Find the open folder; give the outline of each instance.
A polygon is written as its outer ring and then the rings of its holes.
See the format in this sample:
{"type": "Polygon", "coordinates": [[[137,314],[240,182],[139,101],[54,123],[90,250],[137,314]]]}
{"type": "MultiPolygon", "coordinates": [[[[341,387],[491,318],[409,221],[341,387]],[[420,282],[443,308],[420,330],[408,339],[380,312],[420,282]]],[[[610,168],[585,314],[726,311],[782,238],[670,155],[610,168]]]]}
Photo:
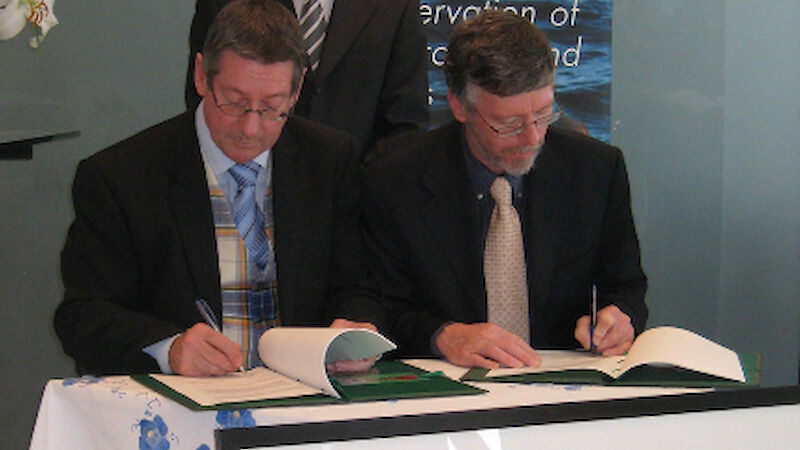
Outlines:
{"type": "Polygon", "coordinates": [[[484,391],[451,379],[439,373],[430,373],[397,361],[379,361],[366,372],[328,376],[325,363],[340,360],[358,360],[373,357],[395,348],[393,343],[378,333],[363,329],[277,327],[266,331],[259,341],[259,354],[265,366],[251,369],[243,373],[234,373],[219,377],[190,377],[163,374],[133,375],[135,380],[191,409],[228,409],[302,405],[455,395],[476,394],[484,391]]]}
{"type": "Polygon", "coordinates": [[[680,387],[736,387],[757,385],[759,380],[760,359],[755,355],[739,355],[733,351],[692,332],[679,328],[666,326],[649,329],[636,338],[627,355],[603,357],[580,350],[539,350],[542,361],[540,367],[530,368],[472,369],[461,378],[466,381],[531,382],[578,384],[622,385],[680,387]]]}

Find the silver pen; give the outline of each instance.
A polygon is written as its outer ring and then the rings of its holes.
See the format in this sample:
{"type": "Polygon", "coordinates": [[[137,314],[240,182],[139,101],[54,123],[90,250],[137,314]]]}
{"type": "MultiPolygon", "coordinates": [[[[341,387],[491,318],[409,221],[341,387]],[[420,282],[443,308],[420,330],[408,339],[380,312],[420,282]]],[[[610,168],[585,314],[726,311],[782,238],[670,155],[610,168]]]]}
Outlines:
{"type": "MultiPolygon", "coordinates": [[[[197,298],[195,302],[196,307],[206,323],[215,331],[221,333],[221,330],[216,319],[213,311],[208,304],[203,298],[197,298]]],[[[244,373],[245,371],[244,367],[240,366],[238,370],[239,372],[244,373]]]]}

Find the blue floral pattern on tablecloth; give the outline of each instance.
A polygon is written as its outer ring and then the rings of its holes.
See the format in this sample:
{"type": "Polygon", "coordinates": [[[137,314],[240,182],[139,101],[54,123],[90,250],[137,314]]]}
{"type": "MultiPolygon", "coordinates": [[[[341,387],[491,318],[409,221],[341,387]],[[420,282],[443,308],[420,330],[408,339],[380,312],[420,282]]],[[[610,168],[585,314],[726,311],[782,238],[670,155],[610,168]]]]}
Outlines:
{"type": "MultiPolygon", "coordinates": [[[[144,417],[134,422],[132,428],[135,432],[135,436],[139,443],[139,450],[167,450],[173,448],[193,448],[198,443],[192,443],[190,447],[181,445],[181,437],[168,427],[167,422],[172,422],[169,414],[162,414],[169,411],[163,410],[164,406],[159,395],[149,391],[136,393],[135,397],[145,403],[144,417]]],[[[209,444],[200,444],[195,450],[210,450],[209,444]]],[[[177,424],[173,422],[174,428],[180,429],[180,419],[177,424]]],[[[184,433],[193,431],[184,429],[184,433]]]]}
{"type": "Polygon", "coordinates": [[[97,377],[86,375],[79,378],[67,378],[61,381],[64,387],[69,387],[74,385],[85,386],[97,383],[104,379],[101,377],[97,377]]]}
{"type": "Polygon", "coordinates": [[[160,416],[156,415],[152,421],[145,419],[140,420],[139,425],[140,430],[139,443],[139,450],[167,450],[171,447],[167,438],[168,428],[166,424],[160,416]]]}
{"type": "Polygon", "coordinates": [[[235,428],[248,428],[256,426],[255,419],[254,419],[250,410],[244,409],[239,410],[220,410],[217,414],[216,420],[222,429],[235,428]]]}

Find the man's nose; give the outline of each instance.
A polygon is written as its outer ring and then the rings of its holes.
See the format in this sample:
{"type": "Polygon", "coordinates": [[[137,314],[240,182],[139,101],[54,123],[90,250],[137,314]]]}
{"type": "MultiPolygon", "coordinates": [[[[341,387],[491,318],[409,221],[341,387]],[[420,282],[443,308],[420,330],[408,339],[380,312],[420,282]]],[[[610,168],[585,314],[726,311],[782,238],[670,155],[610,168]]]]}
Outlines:
{"type": "Polygon", "coordinates": [[[258,111],[254,110],[247,111],[240,119],[242,132],[247,136],[251,137],[257,134],[260,130],[262,123],[258,111]]]}
{"type": "Polygon", "coordinates": [[[547,128],[546,126],[543,127],[538,125],[536,121],[526,124],[522,131],[518,136],[524,145],[538,145],[547,128]]]}

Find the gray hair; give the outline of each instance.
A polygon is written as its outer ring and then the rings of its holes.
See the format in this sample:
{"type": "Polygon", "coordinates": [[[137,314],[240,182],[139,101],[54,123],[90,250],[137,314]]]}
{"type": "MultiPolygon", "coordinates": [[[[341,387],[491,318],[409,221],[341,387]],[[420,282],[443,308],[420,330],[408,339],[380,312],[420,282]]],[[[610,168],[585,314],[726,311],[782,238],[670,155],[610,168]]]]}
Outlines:
{"type": "Polygon", "coordinates": [[[510,96],[538,89],[554,83],[555,75],[555,66],[549,43],[543,32],[528,20],[509,12],[494,10],[485,10],[480,14],[455,26],[451,33],[444,69],[447,84],[452,93],[461,99],[466,92],[469,97],[468,85],[476,85],[492,94],[500,96],[510,96]]]}

